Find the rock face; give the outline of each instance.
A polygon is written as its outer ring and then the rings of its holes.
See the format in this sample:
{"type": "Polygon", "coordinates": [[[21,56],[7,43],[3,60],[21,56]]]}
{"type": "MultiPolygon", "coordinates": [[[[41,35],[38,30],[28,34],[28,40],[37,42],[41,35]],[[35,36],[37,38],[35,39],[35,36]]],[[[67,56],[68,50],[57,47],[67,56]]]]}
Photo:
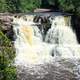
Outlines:
{"type": "Polygon", "coordinates": [[[13,33],[14,35],[12,25],[11,23],[12,21],[12,16],[6,15],[0,15],[0,30],[2,30],[2,31],[8,38],[12,40],[13,38],[13,33]]]}
{"type": "Polygon", "coordinates": [[[7,15],[3,16],[0,16],[0,20],[1,28],[4,30],[9,30],[11,27],[11,22],[12,20],[11,16],[5,16],[7,15]]]}

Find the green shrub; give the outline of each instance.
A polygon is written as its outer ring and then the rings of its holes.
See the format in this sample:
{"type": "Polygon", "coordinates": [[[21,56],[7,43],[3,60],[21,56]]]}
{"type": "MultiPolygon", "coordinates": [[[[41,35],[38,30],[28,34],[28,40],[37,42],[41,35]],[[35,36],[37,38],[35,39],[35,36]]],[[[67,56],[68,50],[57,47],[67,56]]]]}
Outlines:
{"type": "Polygon", "coordinates": [[[2,31],[0,31],[0,46],[4,46],[7,47],[8,45],[8,47],[12,46],[11,42],[7,37],[5,34],[4,35],[2,31]]]}
{"type": "Polygon", "coordinates": [[[20,8],[21,6],[21,11],[24,12],[30,12],[37,8],[40,8],[41,2],[41,0],[20,0],[21,5],[20,8]]]}
{"type": "Polygon", "coordinates": [[[7,38],[8,37],[4,35],[2,31],[0,31],[0,80],[16,80],[16,67],[15,67],[12,65],[14,61],[15,54],[15,50],[11,43],[11,41],[7,38]]]}
{"type": "Polygon", "coordinates": [[[30,12],[37,8],[40,8],[41,0],[0,0],[0,12],[9,12],[13,13],[26,12],[30,12]]]}

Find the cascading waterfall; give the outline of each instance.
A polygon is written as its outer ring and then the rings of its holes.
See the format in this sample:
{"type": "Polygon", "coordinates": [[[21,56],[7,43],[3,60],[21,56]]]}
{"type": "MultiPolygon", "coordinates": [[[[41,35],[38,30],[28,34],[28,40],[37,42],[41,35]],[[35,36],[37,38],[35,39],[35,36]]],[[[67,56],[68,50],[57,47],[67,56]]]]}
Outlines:
{"type": "Polygon", "coordinates": [[[71,26],[67,26],[65,25],[65,21],[63,16],[57,16],[59,17],[55,17],[55,18],[52,22],[52,26],[51,27],[48,31],[46,36],[45,41],[46,42],[56,45],[56,48],[54,50],[54,54],[57,55],[57,53],[63,57],[64,58],[73,58],[71,57],[75,58],[73,57],[78,58],[80,57],[79,48],[79,46],[77,41],[76,36],[72,29],[71,30],[71,26]]]}
{"type": "Polygon", "coordinates": [[[21,17],[21,19],[14,19],[14,22],[13,23],[17,25],[15,27],[14,25],[14,30],[16,34],[17,38],[14,44],[16,49],[16,53],[17,55],[16,56],[15,63],[21,65],[26,65],[26,66],[30,64],[41,64],[45,62],[50,62],[51,58],[51,54],[50,53],[52,49],[53,46],[43,42],[42,40],[42,36],[40,32],[40,31],[36,25],[35,27],[35,23],[32,22],[32,23],[29,21],[30,22],[26,21],[28,22],[24,21],[21,17]]]}
{"type": "MultiPolygon", "coordinates": [[[[51,25],[47,32],[45,36],[45,38],[43,41],[43,36],[41,31],[45,31],[44,30],[40,30],[37,25],[39,23],[34,23],[33,21],[34,15],[26,15],[25,17],[15,18],[14,17],[13,23],[13,27],[15,34],[16,38],[14,42],[14,45],[16,49],[15,65],[18,66],[17,69],[18,69],[18,80],[50,80],[74,80],[72,79],[76,76],[74,76],[72,72],[76,72],[74,74],[76,75],[79,73],[75,71],[78,69],[79,71],[79,67],[76,67],[78,64],[76,60],[80,58],[79,47],[76,37],[75,33],[72,29],[70,25],[65,25],[65,20],[63,16],[57,16],[52,18],[52,20],[50,19],[51,17],[49,19],[51,23],[51,25]],[[65,72],[68,71],[68,73],[65,72]],[[63,71],[64,73],[61,72],[63,71]],[[22,67],[18,67],[20,66],[22,67]],[[22,75],[24,76],[21,76],[22,75]]],[[[79,77],[80,76],[76,77],[79,78],[79,77]]],[[[74,79],[75,80],[76,80],[76,78],[74,79]]]]}

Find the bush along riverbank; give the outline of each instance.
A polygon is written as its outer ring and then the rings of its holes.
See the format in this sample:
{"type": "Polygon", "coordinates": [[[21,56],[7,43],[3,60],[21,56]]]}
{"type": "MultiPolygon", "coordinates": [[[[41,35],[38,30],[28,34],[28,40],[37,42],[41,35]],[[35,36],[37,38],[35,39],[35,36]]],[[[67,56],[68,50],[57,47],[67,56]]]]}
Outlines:
{"type": "MultiPolygon", "coordinates": [[[[1,30],[0,31],[0,80],[16,80],[16,67],[13,66],[15,54],[15,50],[11,40],[5,35],[7,34],[3,34],[5,33],[1,30]]],[[[1,28],[1,27],[0,26],[0,28],[1,28]]]]}

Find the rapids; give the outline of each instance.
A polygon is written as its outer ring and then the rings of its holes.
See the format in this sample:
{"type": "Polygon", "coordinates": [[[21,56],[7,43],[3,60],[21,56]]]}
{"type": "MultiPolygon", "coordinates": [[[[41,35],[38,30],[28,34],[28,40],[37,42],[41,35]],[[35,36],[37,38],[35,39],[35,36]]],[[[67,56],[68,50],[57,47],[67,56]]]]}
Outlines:
{"type": "MultiPolygon", "coordinates": [[[[74,80],[72,79],[76,80],[80,77],[79,76],[78,72],[74,71],[78,69],[79,71],[80,67],[78,65],[77,67],[79,61],[80,55],[80,47],[77,40],[75,32],[72,29],[71,25],[69,25],[70,23],[66,25],[66,20],[65,22],[64,16],[54,16],[49,17],[49,21],[51,24],[51,25],[47,32],[45,36],[44,37],[43,35],[41,30],[40,30],[37,22],[36,24],[33,20],[35,16],[36,15],[26,15],[25,17],[15,18],[13,18],[13,29],[15,33],[16,38],[14,42],[14,45],[16,50],[15,65],[17,66],[18,74],[18,80],[52,80],[74,80]],[[24,76],[22,77],[19,75],[23,75],[24,72],[24,76]],[[61,69],[64,72],[62,73],[61,74],[61,69]],[[43,37],[45,38],[44,39],[43,41],[43,37]],[[76,74],[77,78],[75,76],[76,74]],[[46,76],[47,75],[49,76],[46,76]]],[[[39,22],[40,27],[43,25],[39,22]]],[[[42,29],[44,29],[43,27],[42,29]]]]}

